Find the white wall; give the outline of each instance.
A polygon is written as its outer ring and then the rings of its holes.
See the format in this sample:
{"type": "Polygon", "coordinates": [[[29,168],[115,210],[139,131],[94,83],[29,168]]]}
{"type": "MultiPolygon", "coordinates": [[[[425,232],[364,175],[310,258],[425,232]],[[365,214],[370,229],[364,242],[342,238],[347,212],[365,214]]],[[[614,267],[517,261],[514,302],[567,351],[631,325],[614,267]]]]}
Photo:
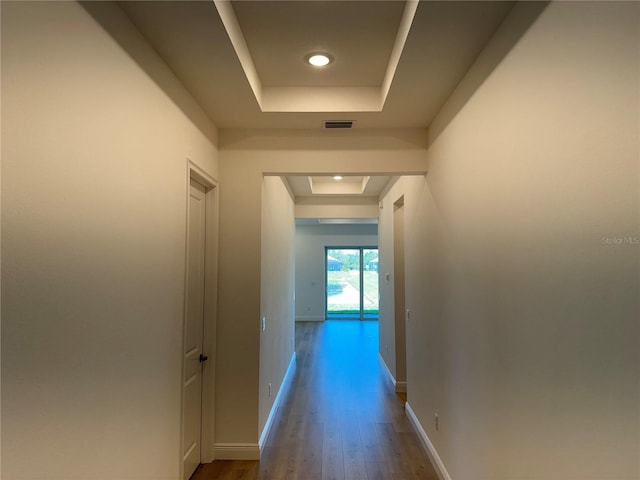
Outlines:
{"type": "Polygon", "coordinates": [[[336,246],[378,246],[377,224],[318,224],[316,225],[297,225],[295,229],[295,316],[297,321],[324,321],[325,315],[325,247],[336,246]]]}
{"type": "MultiPolygon", "coordinates": [[[[406,229],[406,296],[413,316],[408,325],[408,401],[453,479],[640,479],[639,384],[639,198],[639,29],[637,3],[560,2],[551,3],[476,91],[467,89],[494,51],[535,5],[517,5],[452,99],[461,109],[431,135],[428,176],[404,178],[406,229]],[[440,416],[440,430],[434,430],[434,411],[440,416]],[[473,93],[462,101],[455,96],[462,91],[473,93]]],[[[390,228],[381,217],[380,229],[390,228]]]]}
{"type": "Polygon", "coordinates": [[[153,480],[179,478],[180,458],[181,367],[188,157],[212,174],[217,174],[216,131],[163,62],[143,40],[116,4],[92,4],[85,7],[71,2],[2,2],[2,468],[3,480],[35,479],[64,480],[85,478],[153,480]]]}
{"type": "Polygon", "coordinates": [[[280,386],[293,356],[295,335],[294,328],[294,286],[295,266],[294,241],[295,235],[294,202],[288,190],[280,177],[264,177],[263,182],[262,196],[261,315],[266,318],[266,328],[261,334],[260,344],[259,433],[263,432],[280,386]],[[270,394],[268,384],[272,385],[270,394]]]}

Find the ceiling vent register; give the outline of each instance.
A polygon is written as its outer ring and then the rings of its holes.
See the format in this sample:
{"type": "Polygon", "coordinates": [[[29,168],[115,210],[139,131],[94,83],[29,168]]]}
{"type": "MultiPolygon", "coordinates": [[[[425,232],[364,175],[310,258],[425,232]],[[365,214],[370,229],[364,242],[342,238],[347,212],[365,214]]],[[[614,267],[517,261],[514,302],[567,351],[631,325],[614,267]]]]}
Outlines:
{"type": "Polygon", "coordinates": [[[354,127],[355,122],[348,120],[336,120],[332,121],[323,121],[322,124],[324,129],[350,129],[354,127]]]}

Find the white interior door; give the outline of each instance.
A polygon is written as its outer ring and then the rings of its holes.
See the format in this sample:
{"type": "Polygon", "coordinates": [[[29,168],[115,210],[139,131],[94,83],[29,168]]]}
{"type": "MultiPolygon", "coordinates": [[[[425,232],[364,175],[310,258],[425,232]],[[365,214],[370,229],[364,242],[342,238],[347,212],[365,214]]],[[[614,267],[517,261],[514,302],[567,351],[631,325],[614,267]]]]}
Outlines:
{"type": "Polygon", "coordinates": [[[206,216],[206,198],[205,187],[191,179],[190,192],[187,267],[186,307],[184,355],[183,438],[184,480],[190,477],[201,462],[202,389],[202,361],[206,358],[202,355],[204,310],[205,248],[206,216]]]}

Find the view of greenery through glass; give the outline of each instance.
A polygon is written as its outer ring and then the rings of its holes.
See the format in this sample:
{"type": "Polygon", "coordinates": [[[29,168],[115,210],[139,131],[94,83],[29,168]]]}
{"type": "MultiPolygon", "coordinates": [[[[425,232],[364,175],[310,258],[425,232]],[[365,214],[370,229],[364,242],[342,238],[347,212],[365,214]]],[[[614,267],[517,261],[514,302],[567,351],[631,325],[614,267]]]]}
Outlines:
{"type": "Polygon", "coordinates": [[[379,309],[378,286],[378,248],[359,248],[326,249],[327,287],[327,316],[341,316],[377,318],[379,309]]]}

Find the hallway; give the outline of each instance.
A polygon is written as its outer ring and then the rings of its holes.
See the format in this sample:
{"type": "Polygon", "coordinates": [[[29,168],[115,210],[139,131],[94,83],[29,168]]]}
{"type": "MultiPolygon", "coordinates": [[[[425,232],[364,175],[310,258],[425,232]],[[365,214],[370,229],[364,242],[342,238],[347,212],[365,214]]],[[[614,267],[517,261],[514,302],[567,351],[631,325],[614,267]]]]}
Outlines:
{"type": "Polygon", "coordinates": [[[437,479],[436,474],[418,442],[404,413],[404,399],[394,392],[378,359],[378,321],[327,321],[296,323],[296,369],[289,384],[285,385],[282,400],[260,462],[254,461],[217,461],[199,468],[191,480],[235,479],[308,480],[332,479],[389,480],[437,479]]]}

